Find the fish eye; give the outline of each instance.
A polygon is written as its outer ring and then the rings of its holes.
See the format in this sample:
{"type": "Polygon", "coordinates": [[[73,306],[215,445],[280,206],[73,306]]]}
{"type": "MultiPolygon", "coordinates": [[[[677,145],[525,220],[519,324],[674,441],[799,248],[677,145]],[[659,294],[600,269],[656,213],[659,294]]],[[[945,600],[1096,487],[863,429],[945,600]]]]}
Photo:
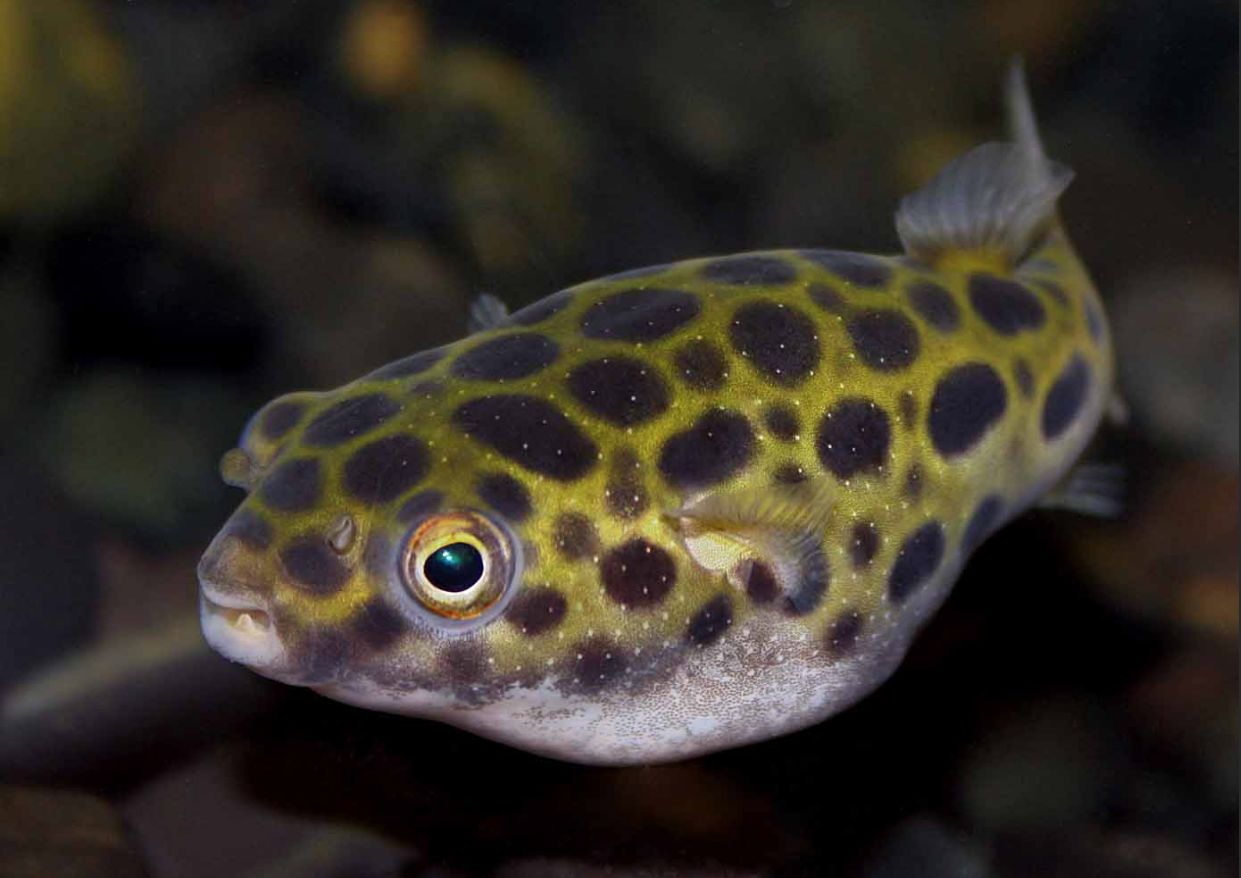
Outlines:
{"type": "Polygon", "coordinates": [[[510,590],[517,573],[513,541],[508,534],[484,515],[470,511],[455,511],[432,516],[415,526],[407,538],[401,555],[400,568],[403,584],[423,608],[442,618],[462,620],[476,619],[497,604],[510,590]]]}

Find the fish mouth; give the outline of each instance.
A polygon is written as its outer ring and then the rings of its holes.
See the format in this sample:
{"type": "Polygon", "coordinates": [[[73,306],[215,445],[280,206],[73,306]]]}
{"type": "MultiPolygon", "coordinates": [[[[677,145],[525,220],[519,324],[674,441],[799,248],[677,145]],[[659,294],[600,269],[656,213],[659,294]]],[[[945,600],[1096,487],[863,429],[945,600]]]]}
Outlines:
{"type": "Polygon", "coordinates": [[[226,658],[245,665],[264,675],[277,675],[287,664],[286,651],[267,608],[234,597],[210,593],[205,588],[200,591],[200,619],[204,636],[210,646],[226,658]]]}

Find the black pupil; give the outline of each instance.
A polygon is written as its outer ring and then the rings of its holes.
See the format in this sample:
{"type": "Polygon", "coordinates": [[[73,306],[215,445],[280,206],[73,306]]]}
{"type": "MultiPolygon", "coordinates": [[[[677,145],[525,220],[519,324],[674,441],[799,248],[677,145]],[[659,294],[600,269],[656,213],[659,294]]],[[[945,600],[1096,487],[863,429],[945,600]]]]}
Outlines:
{"type": "Polygon", "coordinates": [[[460,542],[443,546],[430,555],[424,563],[424,575],[429,582],[441,590],[455,593],[465,591],[477,583],[483,572],[483,559],[478,549],[467,543],[460,542]]]}

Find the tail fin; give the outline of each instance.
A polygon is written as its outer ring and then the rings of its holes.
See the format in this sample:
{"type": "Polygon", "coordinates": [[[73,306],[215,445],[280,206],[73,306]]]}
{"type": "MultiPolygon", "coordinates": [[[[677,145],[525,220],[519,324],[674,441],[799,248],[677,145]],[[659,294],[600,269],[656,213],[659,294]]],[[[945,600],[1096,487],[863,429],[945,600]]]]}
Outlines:
{"type": "Polygon", "coordinates": [[[1012,142],[982,144],[949,164],[926,186],[903,199],[896,213],[896,226],[908,255],[935,266],[952,253],[967,253],[1009,268],[1017,264],[1054,219],[1056,201],[1072,180],[1073,171],[1045,157],[1020,61],[1013,61],[1006,81],[1006,100],[1012,142]]]}

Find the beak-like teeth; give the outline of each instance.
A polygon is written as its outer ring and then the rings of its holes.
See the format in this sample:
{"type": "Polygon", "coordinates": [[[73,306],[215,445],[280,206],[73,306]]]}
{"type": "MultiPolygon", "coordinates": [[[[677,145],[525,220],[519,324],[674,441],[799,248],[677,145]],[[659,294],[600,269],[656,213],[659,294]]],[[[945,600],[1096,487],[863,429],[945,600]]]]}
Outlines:
{"type": "Polygon", "coordinates": [[[201,614],[203,633],[210,645],[225,657],[248,666],[260,673],[277,671],[285,662],[285,648],[275,628],[270,614],[267,610],[226,597],[209,594],[204,590],[201,596],[201,614]]]}

